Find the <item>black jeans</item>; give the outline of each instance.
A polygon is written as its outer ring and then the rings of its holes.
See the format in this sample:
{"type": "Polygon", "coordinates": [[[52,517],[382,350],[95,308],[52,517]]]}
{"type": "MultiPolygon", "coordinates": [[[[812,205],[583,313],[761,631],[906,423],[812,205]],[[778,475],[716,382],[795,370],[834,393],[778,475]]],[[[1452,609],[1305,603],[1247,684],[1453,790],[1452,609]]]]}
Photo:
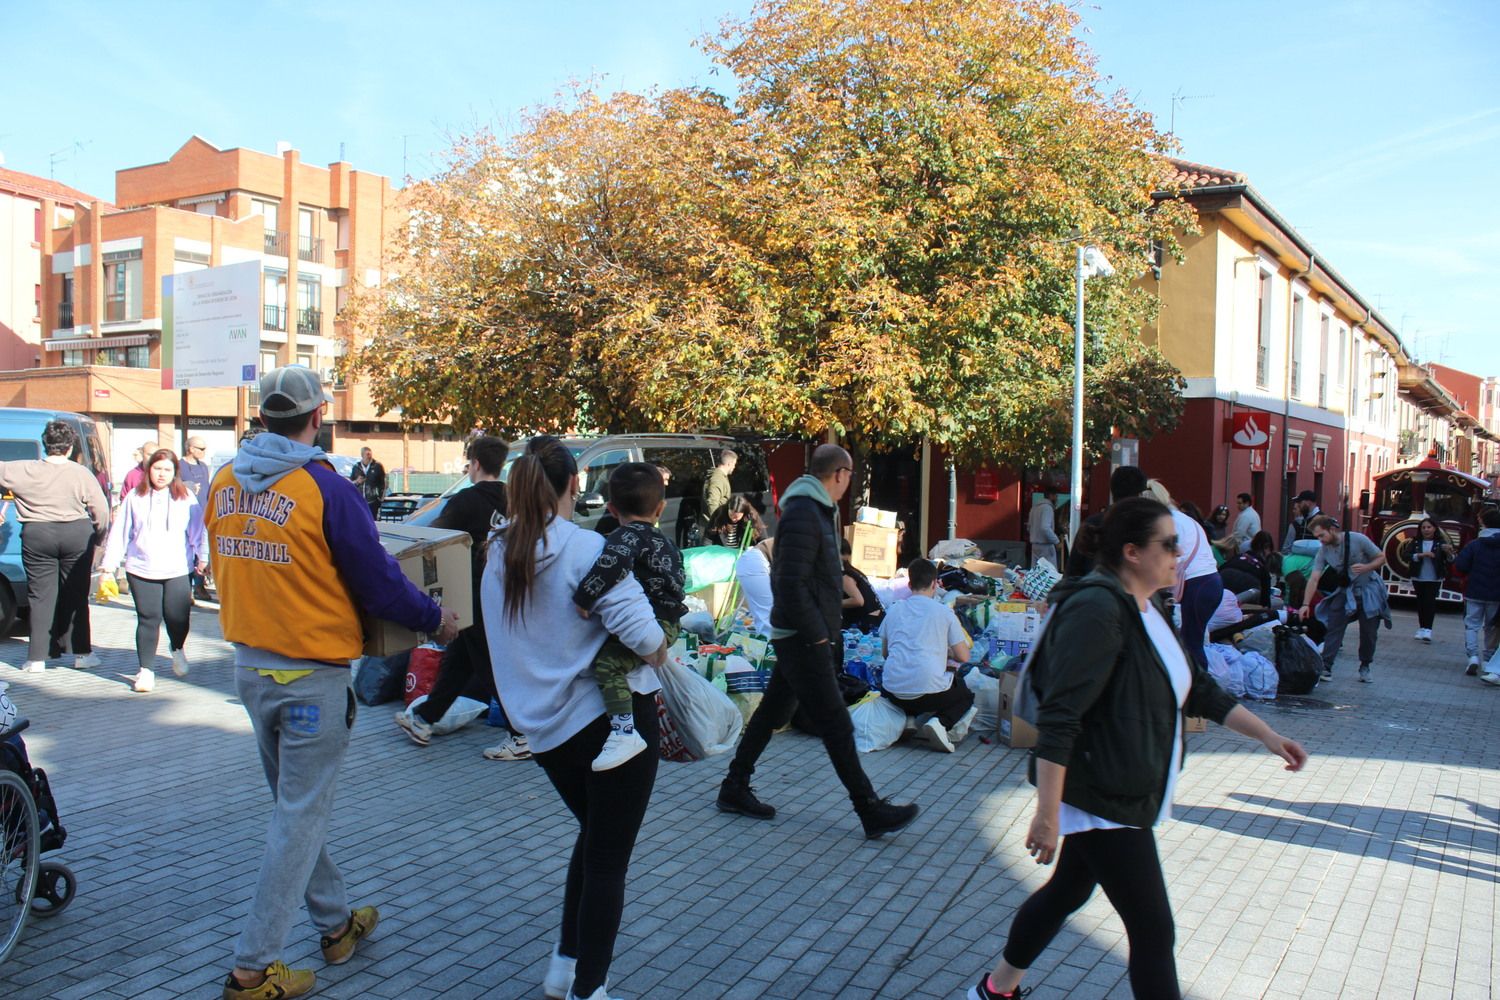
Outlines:
{"type": "Polygon", "coordinates": [[[878,799],[863,769],[854,743],[852,722],[835,678],[842,656],[842,646],[829,643],[813,645],[794,637],[772,641],[778,657],[761,702],[752,715],[728,771],[729,780],[748,785],[756,764],[775,730],[788,724],[799,703],[824,742],[825,750],[857,811],[878,799]]]}
{"type": "Polygon", "coordinates": [[[1439,592],[1443,581],[1413,581],[1417,605],[1419,627],[1423,629],[1430,629],[1434,623],[1439,592]]]}
{"type": "Polygon", "coordinates": [[[588,997],[605,983],[623,910],[626,875],[637,836],[649,802],[659,761],[657,711],[654,696],[637,694],[633,696],[634,729],[646,742],[648,748],[621,766],[599,773],[590,767],[610,732],[608,718],[602,715],[559,747],[533,755],[581,826],[569,864],[563,903],[559,954],[577,959],[573,990],[575,996],[588,997]]]}
{"type": "Polygon", "coordinates": [[[1085,904],[1096,886],[1101,886],[1125,925],[1129,942],[1129,975],[1134,996],[1143,1000],[1178,1000],[1180,994],[1173,953],[1175,929],[1153,833],[1148,829],[1127,828],[1081,832],[1064,837],[1052,878],[1022,904],[1014,917],[1003,959],[1018,969],[1028,969],[1058,933],[1067,917],[1085,904]]]}
{"type": "Polygon", "coordinates": [[[88,601],[95,542],[94,526],[89,519],[66,522],[26,522],[22,528],[22,563],[27,576],[27,596],[30,614],[30,636],[28,660],[39,661],[69,653],[84,655],[92,652],[88,601]]]}
{"type": "Polygon", "coordinates": [[[150,579],[126,573],[138,618],[135,640],[139,664],[142,669],[153,669],[161,627],[165,620],[171,650],[183,649],[188,634],[192,597],[190,579],[187,575],[162,580],[150,579]]]}
{"type": "Polygon", "coordinates": [[[948,690],[923,695],[913,698],[904,698],[885,692],[885,696],[896,706],[900,708],[907,714],[913,716],[929,713],[935,714],[945,729],[951,729],[974,703],[974,694],[961,679],[955,675],[948,690]]]}

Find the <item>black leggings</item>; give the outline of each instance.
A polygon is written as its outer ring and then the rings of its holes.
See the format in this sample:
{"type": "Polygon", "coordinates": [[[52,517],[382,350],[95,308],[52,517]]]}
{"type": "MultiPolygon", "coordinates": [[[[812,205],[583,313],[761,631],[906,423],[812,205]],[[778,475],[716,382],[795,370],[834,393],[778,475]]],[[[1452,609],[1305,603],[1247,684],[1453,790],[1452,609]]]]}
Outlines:
{"type": "Polygon", "coordinates": [[[1064,837],[1054,873],[1046,885],[1029,897],[1017,911],[1004,952],[1004,960],[1017,969],[1027,970],[1057,934],[1067,917],[1087,902],[1096,885],[1101,887],[1124,923],[1129,941],[1129,975],[1134,996],[1143,1000],[1178,1000],[1180,994],[1174,960],[1174,924],[1152,832],[1148,829],[1125,828],[1082,832],[1064,837]]]}
{"type": "Polygon", "coordinates": [[[190,611],[192,606],[192,590],[188,575],[160,580],[146,578],[127,573],[130,590],[137,611],[136,648],[139,664],[142,669],[153,669],[163,620],[167,628],[170,650],[183,649],[189,630],[190,611]]]}
{"type": "Polygon", "coordinates": [[[26,574],[30,620],[29,660],[41,661],[70,652],[78,656],[92,653],[88,600],[95,543],[95,532],[91,521],[84,519],[67,522],[26,522],[22,527],[22,563],[26,574]]]}
{"type": "Polygon", "coordinates": [[[659,759],[657,710],[653,695],[633,695],[634,730],[646,741],[648,748],[617,768],[595,773],[591,766],[610,731],[608,717],[601,715],[558,748],[533,755],[581,826],[568,866],[558,954],[576,959],[573,994],[588,998],[605,983],[622,914],[628,866],[654,784],[659,759]]]}
{"type": "Polygon", "coordinates": [[[1419,627],[1423,629],[1430,629],[1434,623],[1439,593],[1443,581],[1413,581],[1417,605],[1419,627]]]}

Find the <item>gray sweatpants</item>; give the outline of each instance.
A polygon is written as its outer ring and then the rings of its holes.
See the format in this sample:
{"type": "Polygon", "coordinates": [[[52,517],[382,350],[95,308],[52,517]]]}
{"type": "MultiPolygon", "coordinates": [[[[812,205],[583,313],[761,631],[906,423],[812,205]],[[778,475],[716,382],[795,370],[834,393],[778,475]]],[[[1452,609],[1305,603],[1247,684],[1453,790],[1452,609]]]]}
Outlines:
{"type": "Polygon", "coordinates": [[[350,915],[344,879],[325,848],[337,776],[348,745],[355,707],[348,668],[322,667],[285,685],[245,667],[235,667],[237,692],[252,722],[263,768],[275,801],[252,906],[234,953],[237,968],[262,969],[280,958],[286,938],[301,901],[305,900],[313,926],[323,935],[338,929],[350,915]]]}

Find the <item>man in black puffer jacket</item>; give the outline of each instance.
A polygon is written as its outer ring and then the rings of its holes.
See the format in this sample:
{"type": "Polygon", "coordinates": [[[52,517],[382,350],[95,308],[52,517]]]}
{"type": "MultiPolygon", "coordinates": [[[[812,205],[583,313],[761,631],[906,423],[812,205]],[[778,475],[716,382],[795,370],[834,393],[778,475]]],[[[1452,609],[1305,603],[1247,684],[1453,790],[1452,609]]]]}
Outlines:
{"type": "Polygon", "coordinates": [[[1493,686],[1500,686],[1500,663],[1492,662],[1487,666],[1481,665],[1495,658],[1494,623],[1500,610],[1500,511],[1490,507],[1481,513],[1481,528],[1477,538],[1465,546],[1456,559],[1455,568],[1467,577],[1465,584],[1467,673],[1493,686]]]}
{"type": "Polygon", "coordinates": [[[920,811],[915,804],[897,805],[879,798],[862,768],[854,742],[852,723],[835,679],[842,661],[842,564],[836,522],[837,503],[847,490],[854,471],[851,456],[839,446],[824,444],[814,450],[808,474],[798,479],[783,496],[770,573],[773,597],[772,642],[778,657],[762,701],[749,721],[716,801],[720,810],[761,819],[773,819],[776,809],[756,798],[750,786],[751,775],[773,732],[787,725],[799,702],[821,735],[831,762],[848,792],[868,838],[874,839],[908,825],[920,811]]]}

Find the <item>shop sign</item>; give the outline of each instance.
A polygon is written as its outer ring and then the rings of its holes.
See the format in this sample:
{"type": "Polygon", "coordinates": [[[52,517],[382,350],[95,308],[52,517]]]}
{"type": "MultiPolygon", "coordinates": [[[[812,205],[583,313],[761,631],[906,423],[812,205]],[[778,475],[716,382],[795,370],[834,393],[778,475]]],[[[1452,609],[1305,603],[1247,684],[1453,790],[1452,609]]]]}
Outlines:
{"type": "Polygon", "coordinates": [[[1265,414],[1248,411],[1232,414],[1227,423],[1226,432],[1228,441],[1233,449],[1264,449],[1270,444],[1269,419],[1265,414]]]}

